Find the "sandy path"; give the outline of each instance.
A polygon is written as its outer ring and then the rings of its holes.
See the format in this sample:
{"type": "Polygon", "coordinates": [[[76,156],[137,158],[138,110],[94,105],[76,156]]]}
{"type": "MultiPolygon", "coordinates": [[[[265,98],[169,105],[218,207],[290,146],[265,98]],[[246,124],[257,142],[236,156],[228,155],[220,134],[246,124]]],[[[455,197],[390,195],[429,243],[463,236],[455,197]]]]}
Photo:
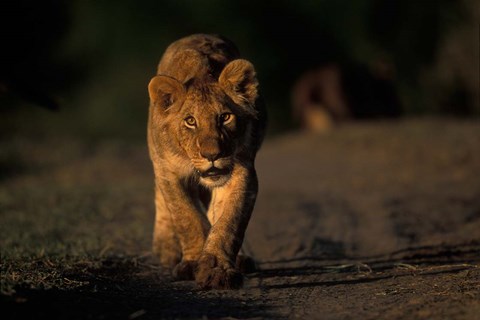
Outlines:
{"type": "Polygon", "coordinates": [[[359,124],[342,128],[324,137],[298,135],[293,134],[267,143],[259,156],[257,164],[261,186],[260,194],[247,239],[255,254],[260,260],[307,255],[341,254],[349,257],[385,254],[405,247],[449,243],[462,243],[480,237],[479,233],[465,232],[461,230],[480,231],[477,211],[480,206],[480,130],[478,124],[454,124],[439,121],[426,125],[420,122],[390,123],[371,125],[359,124]]]}

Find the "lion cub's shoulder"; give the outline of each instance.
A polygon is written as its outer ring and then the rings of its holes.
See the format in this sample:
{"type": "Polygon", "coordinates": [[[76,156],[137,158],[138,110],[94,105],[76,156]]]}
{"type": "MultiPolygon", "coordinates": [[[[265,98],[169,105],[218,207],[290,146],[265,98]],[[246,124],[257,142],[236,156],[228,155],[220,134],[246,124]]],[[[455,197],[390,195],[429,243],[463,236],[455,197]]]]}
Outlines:
{"type": "Polygon", "coordinates": [[[167,48],[158,65],[157,74],[163,74],[174,78],[182,82],[187,81],[192,78],[201,78],[209,74],[217,78],[227,63],[241,56],[236,46],[229,40],[220,36],[204,34],[195,34],[178,40],[174,42],[167,48]]]}

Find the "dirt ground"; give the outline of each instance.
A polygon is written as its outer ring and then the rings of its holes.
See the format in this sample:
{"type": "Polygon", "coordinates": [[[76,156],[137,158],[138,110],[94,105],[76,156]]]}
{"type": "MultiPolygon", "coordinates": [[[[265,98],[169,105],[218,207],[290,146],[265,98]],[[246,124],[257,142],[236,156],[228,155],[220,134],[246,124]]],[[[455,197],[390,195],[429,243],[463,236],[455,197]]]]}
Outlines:
{"type": "Polygon", "coordinates": [[[234,291],[201,291],[191,282],[172,282],[167,270],[162,270],[149,254],[153,215],[153,196],[152,175],[145,145],[140,143],[109,141],[90,143],[79,139],[14,137],[0,141],[0,240],[2,250],[0,307],[3,319],[39,318],[60,319],[157,319],[161,318],[226,319],[478,319],[480,312],[480,122],[440,119],[419,119],[394,122],[358,123],[345,125],[324,136],[292,133],[267,140],[257,159],[260,193],[244,244],[244,251],[258,262],[259,271],[245,276],[245,288],[234,291]]]}

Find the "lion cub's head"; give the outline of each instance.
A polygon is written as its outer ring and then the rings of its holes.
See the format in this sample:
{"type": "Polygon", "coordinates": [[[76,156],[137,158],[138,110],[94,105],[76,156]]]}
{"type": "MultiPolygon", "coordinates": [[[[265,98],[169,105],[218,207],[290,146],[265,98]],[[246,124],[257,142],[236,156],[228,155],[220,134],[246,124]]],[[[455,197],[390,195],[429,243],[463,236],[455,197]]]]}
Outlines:
{"type": "Polygon", "coordinates": [[[256,116],[255,101],[257,97],[257,81],[253,64],[241,58],[228,63],[219,75],[218,80],[206,72],[201,72],[195,76],[182,82],[174,78],[163,75],[157,75],[149,82],[149,92],[151,103],[151,112],[150,125],[155,129],[155,134],[161,136],[161,146],[154,146],[158,148],[169,148],[184,161],[188,161],[191,172],[194,176],[198,177],[201,183],[208,187],[220,186],[227,182],[230,177],[234,162],[248,147],[252,121],[256,116]]]}

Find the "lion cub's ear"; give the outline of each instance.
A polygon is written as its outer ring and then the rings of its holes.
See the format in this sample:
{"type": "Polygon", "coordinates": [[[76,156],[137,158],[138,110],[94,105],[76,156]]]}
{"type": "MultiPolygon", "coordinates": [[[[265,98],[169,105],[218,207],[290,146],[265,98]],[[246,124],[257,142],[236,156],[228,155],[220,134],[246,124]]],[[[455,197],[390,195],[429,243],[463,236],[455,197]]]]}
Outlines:
{"type": "Polygon", "coordinates": [[[183,97],[185,93],[185,89],[182,83],[175,79],[171,77],[163,75],[157,75],[151,79],[148,88],[150,99],[153,103],[167,109],[174,103],[183,97]]]}
{"type": "Polygon", "coordinates": [[[253,66],[249,61],[242,59],[237,59],[228,63],[220,74],[218,82],[223,89],[236,104],[244,106],[253,106],[258,95],[258,83],[255,70],[253,66]]]}

